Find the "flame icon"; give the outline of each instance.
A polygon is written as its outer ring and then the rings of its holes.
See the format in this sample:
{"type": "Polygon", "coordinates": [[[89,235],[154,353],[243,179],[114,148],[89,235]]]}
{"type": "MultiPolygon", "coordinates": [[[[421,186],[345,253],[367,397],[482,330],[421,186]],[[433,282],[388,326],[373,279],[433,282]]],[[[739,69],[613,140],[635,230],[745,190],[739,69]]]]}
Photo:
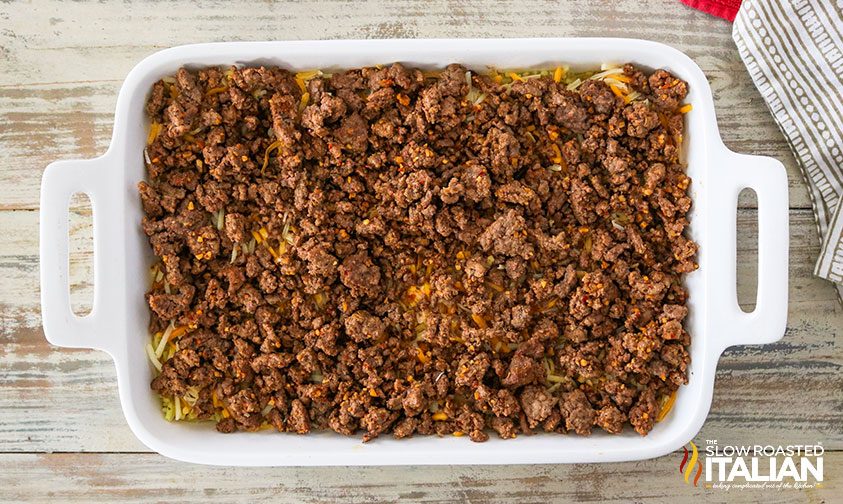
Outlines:
{"type": "Polygon", "coordinates": [[[689,443],[692,449],[691,453],[686,447],[683,447],[684,455],[679,467],[680,474],[684,474],[684,479],[687,485],[690,483],[689,479],[695,467],[696,467],[696,473],[693,480],[693,485],[696,487],[702,472],[702,464],[698,462],[699,454],[697,446],[691,441],[689,443]],[[690,461],[688,460],[690,453],[690,461]]]}

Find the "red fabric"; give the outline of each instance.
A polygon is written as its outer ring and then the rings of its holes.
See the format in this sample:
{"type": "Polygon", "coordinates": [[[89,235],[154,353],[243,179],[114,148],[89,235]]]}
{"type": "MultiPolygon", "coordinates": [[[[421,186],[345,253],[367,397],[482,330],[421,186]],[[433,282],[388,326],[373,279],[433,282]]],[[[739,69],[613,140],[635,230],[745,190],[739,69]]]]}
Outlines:
{"type": "Polygon", "coordinates": [[[734,21],[741,4],[741,0],[679,0],[683,3],[691,7],[730,21],[734,21]]]}

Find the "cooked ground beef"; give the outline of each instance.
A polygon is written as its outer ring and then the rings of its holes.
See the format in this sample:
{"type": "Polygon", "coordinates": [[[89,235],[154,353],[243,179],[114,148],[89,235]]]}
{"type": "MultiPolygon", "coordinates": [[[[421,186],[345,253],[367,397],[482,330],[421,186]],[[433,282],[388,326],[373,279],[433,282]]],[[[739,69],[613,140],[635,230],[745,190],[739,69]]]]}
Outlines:
{"type": "Polygon", "coordinates": [[[595,426],[616,434],[627,424],[645,436],[668,400],[687,379],[689,336],[681,324],[687,313],[682,274],[695,269],[696,244],[686,237],[689,180],[679,159],[687,84],[661,69],[649,75],[629,64],[608,80],[546,75],[514,79],[470,73],[457,64],[432,74],[397,64],[326,75],[295,75],[276,67],[184,70],[154,85],[146,108],[153,124],[147,147],[148,179],[138,185],[145,215],[142,226],[158,259],[148,299],[155,350],[164,331],[170,338],[152,388],[189,419],[215,419],[221,432],[267,427],[300,434],[326,429],[371,439],[388,432],[400,439],[414,434],[463,435],[483,442],[492,430],[505,439],[539,430],[588,435],[595,426]]]}

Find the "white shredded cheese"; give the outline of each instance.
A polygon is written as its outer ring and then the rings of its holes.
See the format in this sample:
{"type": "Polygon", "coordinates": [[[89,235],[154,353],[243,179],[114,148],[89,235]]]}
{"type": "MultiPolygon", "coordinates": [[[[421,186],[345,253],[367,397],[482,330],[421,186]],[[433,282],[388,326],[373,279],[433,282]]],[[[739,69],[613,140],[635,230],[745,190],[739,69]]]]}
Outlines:
{"type": "Polygon", "coordinates": [[[145,348],[148,356],[154,367],[160,372],[162,371],[162,365],[156,357],[154,349],[152,347],[151,343],[148,343],[145,348]]]}
{"type": "Polygon", "coordinates": [[[606,77],[612,75],[623,73],[623,68],[612,68],[607,70],[606,70],[593,75],[588,79],[601,79],[606,77]]]}
{"type": "Polygon", "coordinates": [[[610,77],[604,78],[604,82],[609,83],[617,87],[621,91],[626,94],[630,92],[629,86],[625,83],[617,80],[610,77]]]}
{"type": "Polygon", "coordinates": [[[159,360],[162,355],[167,343],[174,329],[174,324],[171,322],[170,324],[164,332],[158,346],[155,350],[155,355],[159,360]]]}
{"type": "Polygon", "coordinates": [[[291,224],[288,213],[285,213],[283,221],[284,223],[281,234],[282,239],[288,243],[288,244],[293,245],[294,241],[292,235],[289,233],[291,224]]]}
{"type": "Polygon", "coordinates": [[[190,387],[187,392],[183,398],[186,403],[190,406],[194,406],[198,399],[198,390],[194,387],[190,387]]]}

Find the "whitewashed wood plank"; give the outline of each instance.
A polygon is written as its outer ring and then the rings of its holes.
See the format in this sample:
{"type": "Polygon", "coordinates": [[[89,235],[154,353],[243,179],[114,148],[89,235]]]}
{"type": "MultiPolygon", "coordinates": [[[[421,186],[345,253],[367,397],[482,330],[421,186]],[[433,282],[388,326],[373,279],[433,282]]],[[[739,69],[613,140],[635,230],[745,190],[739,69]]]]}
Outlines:
{"type": "Polygon", "coordinates": [[[469,1],[456,4],[443,0],[424,2],[402,1],[361,1],[351,8],[344,2],[321,3],[310,1],[280,4],[261,2],[216,3],[198,8],[192,4],[164,4],[157,2],[101,3],[88,1],[69,4],[34,2],[25,8],[17,3],[0,3],[0,19],[8,19],[8,28],[0,31],[0,45],[4,57],[0,58],[0,159],[15,160],[0,169],[0,209],[36,208],[40,173],[51,160],[94,156],[105,151],[110,137],[112,112],[121,80],[135,63],[155,50],[179,44],[219,40],[271,40],[320,38],[582,36],[616,36],[646,38],[667,43],[687,52],[706,72],[713,88],[722,134],[727,145],[738,151],[775,156],[785,162],[788,169],[793,207],[806,208],[811,205],[793,158],[743,66],[732,41],[728,23],[685,7],[674,0],[644,2],[621,0],[555,2],[469,1]]]}
{"type": "Polygon", "coordinates": [[[843,475],[843,452],[827,452],[824,456],[824,482],[820,488],[780,490],[722,490],[706,487],[702,480],[697,488],[685,483],[678,469],[683,453],[676,453],[657,459],[632,463],[518,466],[447,466],[300,468],[224,468],[199,466],[171,461],[153,454],[0,454],[0,500],[7,502],[185,502],[221,503],[238,502],[308,503],[317,502],[396,502],[441,503],[464,502],[474,503],[623,502],[720,503],[791,502],[835,502],[843,475]]]}
{"type": "MultiPolygon", "coordinates": [[[[0,290],[0,369],[4,370],[4,393],[0,395],[0,451],[111,451],[144,450],[129,431],[122,416],[117,396],[113,365],[103,353],[88,351],[70,351],[51,347],[42,336],[39,314],[36,223],[37,211],[0,212],[0,227],[8,238],[0,243],[0,278],[4,278],[4,288],[0,290]]],[[[738,348],[727,351],[720,363],[711,413],[700,436],[746,443],[746,439],[762,439],[768,442],[825,441],[827,448],[843,448],[843,313],[831,284],[810,276],[810,263],[817,249],[811,214],[806,210],[792,211],[790,318],[786,338],[774,345],[738,348]]],[[[88,229],[84,224],[85,208],[71,218],[71,249],[77,250],[71,261],[71,281],[90,294],[90,249],[79,239],[88,229]]],[[[745,284],[756,271],[757,244],[740,235],[739,280],[745,284]]],[[[739,224],[747,229],[754,230],[756,211],[741,210],[739,224]]]]}

